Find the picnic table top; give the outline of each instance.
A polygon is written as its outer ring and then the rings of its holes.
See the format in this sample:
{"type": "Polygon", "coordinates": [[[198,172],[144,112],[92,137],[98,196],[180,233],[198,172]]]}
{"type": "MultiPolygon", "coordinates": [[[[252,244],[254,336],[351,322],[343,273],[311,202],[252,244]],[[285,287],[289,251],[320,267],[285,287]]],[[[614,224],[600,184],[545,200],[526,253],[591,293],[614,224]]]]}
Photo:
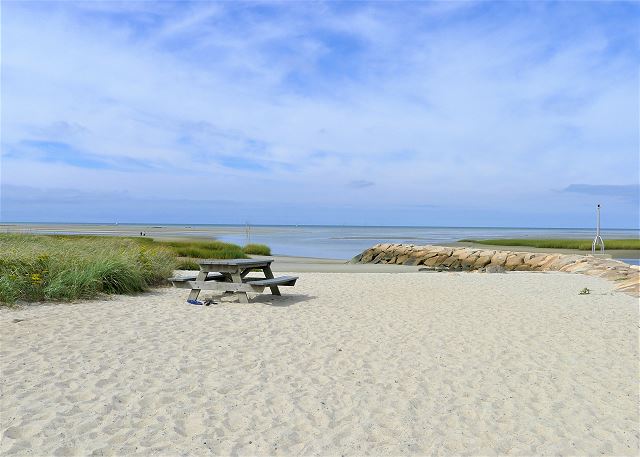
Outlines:
{"type": "Polygon", "coordinates": [[[262,266],[269,265],[274,261],[271,259],[264,260],[252,259],[202,259],[197,261],[198,264],[203,265],[209,265],[232,266],[262,266]]]}

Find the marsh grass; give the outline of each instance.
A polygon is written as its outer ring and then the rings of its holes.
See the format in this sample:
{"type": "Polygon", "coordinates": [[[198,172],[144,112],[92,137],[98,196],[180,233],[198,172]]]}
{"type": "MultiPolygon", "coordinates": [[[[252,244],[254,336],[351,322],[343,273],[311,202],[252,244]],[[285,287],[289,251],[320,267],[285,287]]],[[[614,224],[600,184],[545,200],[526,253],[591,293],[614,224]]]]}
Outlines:
{"type": "MultiPolygon", "coordinates": [[[[460,242],[471,242],[485,245],[508,246],[520,246],[555,249],[572,249],[590,251],[592,246],[592,240],[560,239],[490,239],[480,240],[464,239],[460,242]]],[[[617,240],[605,240],[605,249],[614,250],[628,250],[640,249],[640,239],[621,239],[617,240]]]]}
{"type": "Polygon", "coordinates": [[[141,238],[142,242],[154,246],[160,246],[171,250],[179,257],[202,259],[208,258],[213,259],[247,258],[241,247],[234,244],[217,241],[179,241],[157,240],[141,238]]]}
{"type": "Polygon", "coordinates": [[[261,244],[246,244],[242,249],[245,254],[260,255],[264,255],[266,256],[271,255],[271,250],[267,245],[261,244]]]}

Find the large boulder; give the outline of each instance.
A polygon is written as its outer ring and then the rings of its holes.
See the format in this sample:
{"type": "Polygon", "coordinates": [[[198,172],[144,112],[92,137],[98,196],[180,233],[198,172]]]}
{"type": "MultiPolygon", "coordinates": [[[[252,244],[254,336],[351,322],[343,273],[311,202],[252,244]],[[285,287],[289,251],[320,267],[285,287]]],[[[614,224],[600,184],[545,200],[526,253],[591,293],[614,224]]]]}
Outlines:
{"type": "Polygon", "coordinates": [[[525,254],[521,253],[519,253],[515,252],[517,253],[512,253],[508,254],[506,259],[505,260],[504,266],[506,270],[515,270],[518,266],[523,264],[524,262],[523,258],[525,254]]]}
{"type": "Polygon", "coordinates": [[[504,266],[505,263],[508,256],[509,256],[510,252],[506,251],[496,251],[496,253],[492,256],[490,264],[495,265],[504,266]]]}
{"type": "Polygon", "coordinates": [[[485,251],[480,254],[480,255],[475,261],[473,266],[475,269],[479,269],[484,267],[490,264],[494,253],[493,251],[485,251]]]}

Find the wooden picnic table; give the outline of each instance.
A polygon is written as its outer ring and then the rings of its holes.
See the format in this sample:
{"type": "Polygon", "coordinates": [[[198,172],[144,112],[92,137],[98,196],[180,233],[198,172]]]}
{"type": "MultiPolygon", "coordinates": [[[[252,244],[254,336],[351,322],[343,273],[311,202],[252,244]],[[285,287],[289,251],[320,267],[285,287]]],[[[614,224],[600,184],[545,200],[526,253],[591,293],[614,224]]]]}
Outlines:
{"type": "Polygon", "coordinates": [[[293,286],[298,278],[291,276],[274,277],[271,268],[272,259],[261,260],[257,259],[203,259],[196,262],[200,265],[200,271],[197,276],[187,277],[175,277],[169,279],[175,287],[192,289],[187,300],[191,303],[196,302],[201,290],[216,290],[236,294],[240,303],[248,303],[248,297],[247,292],[261,293],[268,286],[273,295],[281,295],[279,286],[293,286]],[[255,270],[260,270],[265,278],[255,277],[248,278],[247,274],[255,270]]]}

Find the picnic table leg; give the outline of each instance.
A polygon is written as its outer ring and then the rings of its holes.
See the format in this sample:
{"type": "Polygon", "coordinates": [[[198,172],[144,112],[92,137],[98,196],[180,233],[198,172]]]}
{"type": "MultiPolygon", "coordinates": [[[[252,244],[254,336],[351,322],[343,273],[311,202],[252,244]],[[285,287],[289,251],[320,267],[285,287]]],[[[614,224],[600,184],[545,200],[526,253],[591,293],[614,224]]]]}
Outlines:
{"type": "MultiPolygon", "coordinates": [[[[198,297],[201,290],[199,289],[192,289],[189,295],[188,300],[197,300],[198,297]]],[[[198,274],[196,280],[197,281],[205,281],[207,277],[207,272],[201,270],[198,274]]]]}
{"type": "MultiPolygon", "coordinates": [[[[245,292],[236,292],[236,294],[240,303],[247,303],[249,302],[247,293],[245,292]]],[[[231,277],[234,283],[238,283],[242,284],[242,278],[241,273],[237,272],[238,273],[233,273],[232,272],[231,277]]]]}
{"type": "MultiPolygon", "coordinates": [[[[267,267],[263,267],[263,271],[266,279],[272,279],[275,277],[274,276],[271,269],[269,265],[265,266],[267,267]]],[[[275,295],[280,296],[281,294],[277,285],[273,285],[275,286],[270,286],[270,288],[272,295],[275,295]]]]}

